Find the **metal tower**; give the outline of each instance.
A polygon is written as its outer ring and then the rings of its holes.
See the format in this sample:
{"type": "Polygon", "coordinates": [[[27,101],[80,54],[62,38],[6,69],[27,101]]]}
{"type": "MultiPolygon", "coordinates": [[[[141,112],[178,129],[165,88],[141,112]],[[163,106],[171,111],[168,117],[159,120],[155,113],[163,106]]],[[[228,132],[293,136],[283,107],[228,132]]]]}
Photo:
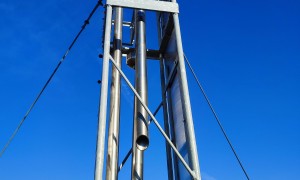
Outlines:
{"type": "Polygon", "coordinates": [[[131,171],[131,179],[143,179],[143,155],[149,144],[148,131],[148,125],[152,120],[166,140],[166,151],[168,170],[168,180],[174,180],[201,179],[191,107],[184,58],[178,14],[179,12],[179,7],[175,0],[169,1],[135,0],[106,0],[106,10],[105,27],[103,45],[104,50],[103,57],[103,63],[100,104],[95,175],[95,180],[102,180],[103,176],[103,172],[106,168],[106,179],[111,180],[118,179],[119,141],[120,111],[120,89],[121,78],[123,78],[134,93],[135,97],[134,101],[133,130],[132,148],[127,157],[132,153],[131,171]],[[164,117],[164,127],[163,129],[154,116],[157,112],[153,114],[148,107],[147,76],[147,59],[156,59],[160,62],[162,102],[158,108],[163,107],[164,117]],[[146,46],[146,25],[145,18],[148,11],[155,11],[157,15],[158,38],[158,50],[149,50],[146,46]],[[135,87],[133,87],[122,70],[121,64],[122,56],[126,56],[126,64],[135,70],[135,87]],[[108,119],[107,114],[108,95],[109,62],[113,63],[111,75],[110,104],[110,113],[108,119]],[[131,28],[130,43],[122,43],[122,29],[123,25],[131,28]],[[123,8],[132,9],[133,13],[132,20],[127,22],[123,20],[123,8]],[[104,153],[105,145],[105,132],[107,118],[109,125],[107,154],[104,153]],[[114,26],[113,38],[111,38],[111,26],[114,26]],[[108,158],[104,168],[104,155],[108,158]]]}

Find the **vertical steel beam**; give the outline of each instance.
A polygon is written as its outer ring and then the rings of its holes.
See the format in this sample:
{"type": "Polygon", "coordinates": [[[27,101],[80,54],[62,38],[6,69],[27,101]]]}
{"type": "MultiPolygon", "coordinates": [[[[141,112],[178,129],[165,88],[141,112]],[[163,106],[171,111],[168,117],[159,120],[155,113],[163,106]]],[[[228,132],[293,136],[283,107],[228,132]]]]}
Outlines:
{"type": "MultiPolygon", "coordinates": [[[[168,87],[166,91],[167,95],[167,102],[168,106],[167,105],[168,111],[170,113],[168,113],[170,128],[170,134],[172,138],[172,143],[173,141],[175,145],[176,139],[176,135],[174,123],[174,120],[172,112],[173,112],[172,105],[172,99],[169,97],[168,96],[171,96],[171,89],[169,88],[168,87]]],[[[174,180],[179,180],[179,171],[178,162],[179,162],[178,158],[174,152],[173,155],[173,164],[174,180]]],[[[169,76],[174,72],[171,72],[166,69],[166,74],[168,74],[169,76]]],[[[169,83],[170,85],[170,80],[169,83]]]]}
{"type": "MultiPolygon", "coordinates": [[[[136,55],[135,68],[136,72],[135,79],[135,87],[138,93],[146,104],[148,103],[147,73],[146,50],[145,14],[144,10],[135,10],[135,19],[136,55]]],[[[134,127],[133,145],[132,168],[132,179],[143,179],[143,151],[147,148],[149,144],[148,133],[148,113],[144,108],[139,101],[138,102],[135,97],[135,104],[134,127]]]]}
{"type": "MultiPolygon", "coordinates": [[[[160,54],[160,72],[161,84],[161,88],[163,104],[164,123],[164,128],[166,133],[171,140],[170,136],[169,121],[170,120],[168,114],[172,112],[169,112],[167,106],[167,102],[165,90],[166,89],[165,78],[166,77],[164,69],[164,61],[162,56],[160,54]]],[[[167,160],[168,178],[169,180],[173,180],[173,172],[172,155],[171,148],[167,141],[166,142],[166,152],[167,160]]],[[[157,12],[157,19],[158,35],[159,47],[160,47],[162,39],[162,34],[160,23],[160,18],[161,12],[157,12]]]]}
{"type": "Polygon", "coordinates": [[[94,179],[97,180],[102,180],[103,167],[104,161],[104,152],[105,140],[106,118],[107,105],[108,83],[109,66],[110,48],[110,37],[111,29],[112,11],[112,7],[109,5],[107,5],[106,10],[106,22],[105,27],[104,48],[103,64],[102,71],[102,77],[101,90],[100,105],[98,119],[98,133],[97,140],[96,155],[95,170],[94,179]]]}
{"type": "MultiPolygon", "coordinates": [[[[161,57],[160,62],[161,82],[161,87],[163,103],[164,121],[164,128],[166,133],[171,140],[170,131],[169,122],[170,120],[168,114],[172,112],[170,112],[168,111],[167,104],[167,99],[165,91],[166,86],[165,81],[164,65],[163,62],[164,61],[161,57]]],[[[173,180],[173,172],[172,157],[171,148],[168,142],[166,140],[166,150],[167,162],[168,174],[168,178],[169,180],[173,180]]]]}
{"type": "MultiPolygon", "coordinates": [[[[179,14],[175,13],[173,14],[175,33],[177,46],[178,56],[178,67],[179,81],[181,92],[182,103],[184,119],[186,123],[185,124],[186,133],[187,141],[189,148],[188,147],[189,153],[189,159],[191,167],[194,172],[197,179],[198,180],[202,179],[201,178],[200,173],[200,169],[198,157],[196,141],[193,122],[189,93],[187,79],[185,65],[183,50],[182,43],[180,28],[178,15],[179,14]]],[[[175,0],[172,1],[175,2],[175,0]]]]}
{"type": "MultiPolygon", "coordinates": [[[[142,10],[137,10],[136,13],[136,60],[135,64],[136,74],[135,80],[136,78],[136,88],[143,100],[147,105],[148,99],[147,74],[146,45],[146,37],[145,16],[145,12],[142,10]]],[[[148,115],[145,109],[141,106],[139,102],[137,102],[137,120],[136,118],[137,124],[137,137],[136,142],[137,146],[140,150],[144,150],[148,147],[149,143],[148,134],[148,115]]]]}
{"type": "MultiPolygon", "coordinates": [[[[119,135],[120,113],[120,100],[121,80],[119,72],[116,70],[115,66],[112,66],[111,94],[110,103],[110,120],[108,138],[108,149],[106,163],[106,180],[118,180],[118,163],[119,141],[119,135]]],[[[115,7],[114,34],[113,46],[114,58],[116,63],[119,68],[121,68],[122,60],[122,31],[123,13],[123,9],[119,7],[115,7]]]]}

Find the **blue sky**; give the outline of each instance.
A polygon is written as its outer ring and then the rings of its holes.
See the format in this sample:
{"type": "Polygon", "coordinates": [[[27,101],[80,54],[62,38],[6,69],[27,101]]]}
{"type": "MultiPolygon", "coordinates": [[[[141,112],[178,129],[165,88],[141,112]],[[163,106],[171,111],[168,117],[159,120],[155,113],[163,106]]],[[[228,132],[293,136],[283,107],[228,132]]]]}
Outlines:
{"type": "MultiPolygon", "coordinates": [[[[300,32],[300,2],[295,0],[251,1],[238,1],[202,0],[194,2],[180,1],[180,18],[184,50],[209,96],[251,179],[263,180],[270,179],[300,179],[300,107],[300,32]]],[[[7,151],[0,160],[0,180],[38,180],[69,179],[80,180],[93,178],[99,92],[100,88],[96,81],[101,78],[101,62],[97,56],[102,52],[101,44],[103,8],[100,8],[47,89],[7,151]]],[[[96,1],[73,1],[69,0],[37,1],[1,0],[0,5],[0,80],[1,84],[0,103],[0,146],[4,145],[41,88],[93,7],[96,1]]],[[[190,92],[201,171],[204,180],[236,180],[245,179],[242,172],[221,133],[190,72],[188,71],[190,92]]],[[[166,164],[164,156],[164,140],[152,124],[150,130],[150,146],[145,153],[145,179],[166,179],[166,164]]],[[[133,95],[123,81],[120,158],[124,157],[131,144],[132,113],[133,95]]],[[[153,111],[160,102],[159,71],[157,62],[149,61],[149,107],[153,111]]],[[[150,12],[147,16],[147,45],[151,48],[157,48],[154,14],[150,12]]],[[[120,173],[120,179],[128,179],[130,172],[129,162],[120,173]]],[[[124,64],[124,71],[133,81],[133,71],[124,64]]],[[[157,117],[162,123],[162,112],[157,117]]],[[[125,14],[126,18],[130,19],[130,14],[125,14]]]]}

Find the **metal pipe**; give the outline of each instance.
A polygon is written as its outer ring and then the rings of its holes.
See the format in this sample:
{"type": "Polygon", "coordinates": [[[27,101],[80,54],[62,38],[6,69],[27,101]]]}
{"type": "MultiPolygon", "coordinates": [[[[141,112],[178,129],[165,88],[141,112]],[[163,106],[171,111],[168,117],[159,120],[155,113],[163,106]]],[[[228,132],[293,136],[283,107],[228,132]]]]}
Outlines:
{"type": "MultiPolygon", "coordinates": [[[[119,172],[125,164],[127,160],[132,153],[132,148],[131,148],[126,155],[122,162],[119,166],[118,171],[119,172]]],[[[162,103],[164,102],[161,102],[156,109],[153,114],[155,117],[156,115],[162,106],[162,103]]],[[[152,120],[151,118],[148,124],[149,126],[152,120]]]]}
{"type": "MultiPolygon", "coordinates": [[[[133,180],[135,172],[136,157],[137,155],[136,156],[136,151],[138,150],[136,146],[136,123],[137,125],[136,121],[137,103],[137,99],[134,95],[134,104],[133,121],[133,127],[132,144],[132,158],[131,173],[131,177],[133,180]]],[[[141,154],[142,156],[144,155],[142,154],[141,154]]]]}
{"type": "MultiPolygon", "coordinates": [[[[149,144],[148,133],[148,115],[147,113],[139,101],[137,101],[135,96],[134,127],[133,134],[133,142],[132,149],[133,147],[132,165],[132,169],[131,178],[135,180],[136,179],[143,179],[143,151],[147,148],[149,144]]],[[[135,31],[136,45],[135,49],[136,53],[135,66],[136,73],[135,77],[135,81],[136,89],[139,94],[143,100],[147,104],[148,100],[147,83],[147,76],[146,53],[146,44],[145,21],[145,12],[142,10],[135,10],[135,31]]]]}
{"type": "Polygon", "coordinates": [[[187,80],[186,73],[184,57],[182,43],[180,28],[178,15],[179,14],[175,13],[173,14],[175,33],[177,46],[178,58],[178,63],[179,63],[178,67],[179,81],[181,93],[183,112],[185,123],[186,121],[185,126],[187,141],[189,148],[188,147],[189,153],[189,158],[190,164],[195,173],[197,179],[200,180],[201,178],[200,173],[200,169],[198,157],[196,141],[193,122],[189,93],[187,80]]]}
{"type": "MultiPolygon", "coordinates": [[[[145,12],[142,10],[136,10],[136,46],[136,58],[135,62],[136,76],[135,78],[136,82],[136,87],[137,91],[142,98],[144,102],[148,103],[148,98],[147,77],[147,65],[146,56],[147,58],[146,49],[146,35],[145,28],[146,30],[145,23],[145,12]]],[[[136,123],[137,121],[136,131],[137,135],[136,140],[136,144],[139,150],[144,150],[148,147],[149,143],[148,132],[148,115],[144,108],[141,106],[139,102],[137,102],[137,110],[136,123]]]]}
{"type": "Polygon", "coordinates": [[[111,61],[124,79],[125,81],[128,85],[135,95],[135,96],[140,103],[145,109],[148,114],[153,121],[157,127],[158,129],[170,145],[171,147],[174,151],[177,156],[184,166],[194,179],[197,179],[195,173],[189,166],[185,161],[184,159],[174,145],[167,135],[166,135],[164,131],[161,127],[156,119],[149,109],[133,86],[120,68],[116,66],[116,64],[113,58],[110,56],[111,61]]]}
{"type": "Polygon", "coordinates": [[[106,23],[105,27],[104,48],[104,53],[103,60],[102,75],[101,92],[100,103],[98,119],[98,134],[97,138],[96,155],[95,170],[94,179],[97,180],[102,180],[103,167],[104,159],[104,150],[105,140],[106,118],[107,102],[108,86],[108,76],[109,72],[110,40],[111,27],[112,13],[112,7],[109,5],[107,5],[106,12],[106,23]]]}
{"type": "MultiPolygon", "coordinates": [[[[106,167],[106,180],[118,180],[118,163],[119,141],[119,135],[120,113],[120,100],[121,80],[120,75],[114,66],[112,68],[111,90],[110,107],[110,120],[108,138],[108,147],[106,167]]],[[[121,68],[122,60],[122,29],[123,13],[123,9],[119,7],[115,7],[114,34],[113,46],[114,56],[115,61],[119,68],[121,68]]]]}

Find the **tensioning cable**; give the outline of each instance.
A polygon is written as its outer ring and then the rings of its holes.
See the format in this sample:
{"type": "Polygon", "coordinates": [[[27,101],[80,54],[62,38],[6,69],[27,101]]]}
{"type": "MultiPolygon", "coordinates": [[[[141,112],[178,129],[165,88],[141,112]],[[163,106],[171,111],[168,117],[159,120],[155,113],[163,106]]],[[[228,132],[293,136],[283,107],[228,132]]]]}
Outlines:
{"type": "Polygon", "coordinates": [[[27,111],[15,130],[5,145],[1,151],[0,156],[1,158],[2,156],[12,141],[20,129],[22,125],[30,113],[41,96],[49,84],[53,77],[56,73],[62,63],[66,58],[72,48],[81,34],[84,30],[87,25],[88,25],[90,20],[98,8],[98,7],[103,5],[101,0],[99,0],[91,12],[86,20],[85,20],[83,25],[78,33],[73,40],[65,53],[60,60],[56,67],[52,73],[35,99],[28,110],[27,111]]]}
{"type": "Polygon", "coordinates": [[[213,107],[208,97],[196,75],[190,63],[185,54],[184,53],[184,57],[198,85],[201,91],[213,114],[224,136],[231,149],[234,154],[234,155],[238,162],[245,175],[248,180],[250,179],[242,163],[233,146],[229,138],[218,117],[216,112],[213,107]]]}

